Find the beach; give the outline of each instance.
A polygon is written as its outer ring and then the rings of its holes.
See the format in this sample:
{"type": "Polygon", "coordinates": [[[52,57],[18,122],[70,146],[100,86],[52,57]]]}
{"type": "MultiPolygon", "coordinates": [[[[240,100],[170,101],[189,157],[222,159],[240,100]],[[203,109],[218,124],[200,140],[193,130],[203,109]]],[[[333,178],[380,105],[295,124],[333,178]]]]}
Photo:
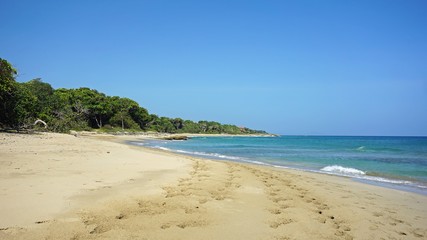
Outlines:
{"type": "Polygon", "coordinates": [[[423,195],[359,183],[347,178],[306,172],[225,161],[216,161],[175,154],[168,152],[127,145],[123,141],[141,140],[144,136],[74,135],[48,133],[32,134],[14,134],[0,133],[0,239],[423,239],[427,238],[427,197],[423,195]]]}

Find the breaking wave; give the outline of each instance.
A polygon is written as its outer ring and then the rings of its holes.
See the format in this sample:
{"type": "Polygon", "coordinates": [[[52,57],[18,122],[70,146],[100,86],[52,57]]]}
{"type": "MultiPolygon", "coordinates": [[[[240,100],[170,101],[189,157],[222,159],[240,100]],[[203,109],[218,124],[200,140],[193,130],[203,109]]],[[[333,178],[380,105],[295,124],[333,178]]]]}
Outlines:
{"type": "Polygon", "coordinates": [[[175,150],[160,146],[151,146],[151,148],[161,149],[161,150],[174,152],[178,153],[191,155],[195,156],[199,156],[218,159],[239,160],[242,160],[243,158],[232,156],[225,155],[216,153],[211,153],[194,151],[176,150],[175,150]]]}
{"type": "Polygon", "coordinates": [[[367,173],[361,170],[353,168],[349,168],[337,165],[333,165],[331,166],[327,166],[321,169],[320,168],[320,172],[336,175],[343,176],[351,177],[359,179],[373,181],[378,182],[395,184],[408,185],[414,185],[414,186],[422,188],[422,186],[415,185],[413,182],[405,180],[401,180],[385,178],[381,177],[367,175],[367,173]]]}
{"type": "Polygon", "coordinates": [[[364,175],[366,174],[365,172],[358,169],[352,168],[343,167],[338,165],[334,165],[330,166],[327,166],[321,169],[321,171],[325,171],[325,172],[342,174],[348,176],[360,175],[364,175]]]}
{"type": "Polygon", "coordinates": [[[172,150],[175,152],[187,154],[201,156],[216,158],[223,159],[236,160],[240,160],[243,158],[238,157],[225,155],[216,153],[196,152],[198,151],[191,152],[193,151],[176,150],[172,150]]]}

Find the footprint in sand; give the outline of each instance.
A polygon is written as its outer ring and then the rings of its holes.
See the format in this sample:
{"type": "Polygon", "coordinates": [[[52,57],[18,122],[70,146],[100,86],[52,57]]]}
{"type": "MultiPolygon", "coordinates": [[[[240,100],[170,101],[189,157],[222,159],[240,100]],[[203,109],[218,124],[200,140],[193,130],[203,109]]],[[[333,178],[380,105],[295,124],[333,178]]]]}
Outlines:
{"type": "Polygon", "coordinates": [[[282,213],[283,212],[279,209],[275,209],[277,208],[273,209],[269,209],[268,211],[272,214],[273,214],[277,215],[282,213]]]}
{"type": "Polygon", "coordinates": [[[286,225],[291,223],[294,222],[292,219],[286,218],[281,218],[277,219],[277,220],[270,223],[270,227],[275,229],[283,225],[286,225]]]}
{"type": "Polygon", "coordinates": [[[102,225],[97,225],[99,226],[95,226],[92,231],[89,232],[89,234],[101,234],[107,232],[111,230],[111,227],[109,227],[102,225]]]}
{"type": "Polygon", "coordinates": [[[416,229],[411,230],[411,232],[414,236],[418,238],[422,238],[427,235],[426,231],[418,228],[416,229]]]}
{"type": "Polygon", "coordinates": [[[51,222],[48,220],[43,220],[39,221],[36,221],[35,224],[41,224],[51,222]]]}
{"type": "Polygon", "coordinates": [[[182,229],[184,229],[190,227],[200,227],[208,225],[208,222],[205,220],[188,220],[190,221],[185,221],[176,225],[178,227],[182,229]]]}
{"type": "Polygon", "coordinates": [[[383,215],[383,213],[378,212],[374,212],[373,215],[373,216],[378,217],[384,216],[383,215]]]}

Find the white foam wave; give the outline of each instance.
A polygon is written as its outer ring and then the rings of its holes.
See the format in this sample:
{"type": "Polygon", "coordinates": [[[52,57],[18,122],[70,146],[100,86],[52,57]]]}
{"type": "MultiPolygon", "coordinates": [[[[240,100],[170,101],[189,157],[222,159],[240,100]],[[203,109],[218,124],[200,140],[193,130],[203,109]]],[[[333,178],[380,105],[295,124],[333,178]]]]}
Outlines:
{"type": "Polygon", "coordinates": [[[187,154],[203,156],[207,157],[211,157],[223,159],[237,160],[241,160],[241,158],[239,157],[223,155],[222,154],[214,153],[199,152],[195,151],[195,152],[180,150],[175,150],[175,152],[187,154]]]}
{"type": "Polygon", "coordinates": [[[153,148],[159,149],[167,151],[171,151],[171,149],[165,147],[157,146],[153,146],[153,148]]]}
{"type": "Polygon", "coordinates": [[[336,175],[343,176],[352,177],[358,179],[371,181],[378,182],[394,184],[403,185],[409,185],[418,187],[422,187],[423,186],[414,185],[414,183],[410,181],[402,180],[391,179],[380,177],[366,175],[366,173],[365,172],[358,169],[352,168],[348,168],[337,165],[332,165],[334,166],[329,166],[322,168],[319,172],[336,175]]]}
{"type": "MultiPolygon", "coordinates": [[[[151,148],[153,148],[160,149],[165,151],[169,151],[173,152],[186,154],[193,155],[215,158],[223,159],[236,160],[242,160],[242,158],[233,156],[224,155],[216,153],[211,153],[192,151],[179,150],[175,150],[160,146],[156,145],[155,146],[151,146],[151,148]]],[[[144,145],[142,144],[137,144],[140,145],[144,145]]]]}
{"type": "Polygon", "coordinates": [[[142,146],[146,145],[142,142],[130,142],[130,144],[141,146],[142,146]]]}
{"type": "Polygon", "coordinates": [[[333,165],[331,166],[327,166],[321,169],[321,171],[329,172],[330,173],[336,173],[340,174],[353,176],[354,175],[365,175],[366,173],[358,169],[352,168],[348,168],[337,165],[333,165]]]}
{"type": "MultiPolygon", "coordinates": [[[[360,179],[363,179],[373,181],[383,182],[385,183],[400,184],[409,185],[413,185],[413,182],[409,181],[401,180],[396,180],[379,177],[369,176],[364,176],[364,177],[360,179]]],[[[418,186],[416,187],[421,187],[422,189],[422,186],[418,186]]]]}
{"type": "Polygon", "coordinates": [[[259,161],[253,160],[243,159],[239,160],[242,162],[245,162],[253,164],[262,165],[267,166],[276,167],[278,166],[267,163],[259,161]]]}

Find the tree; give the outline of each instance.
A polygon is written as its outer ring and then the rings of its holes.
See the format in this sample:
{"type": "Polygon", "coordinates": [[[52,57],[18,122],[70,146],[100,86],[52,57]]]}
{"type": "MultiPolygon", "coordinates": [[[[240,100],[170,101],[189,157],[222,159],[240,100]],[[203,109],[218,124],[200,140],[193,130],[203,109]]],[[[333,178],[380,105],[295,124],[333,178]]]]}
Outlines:
{"type": "Polygon", "coordinates": [[[200,127],[201,132],[203,133],[207,132],[208,128],[208,122],[206,121],[199,121],[198,124],[200,127]]]}
{"type": "Polygon", "coordinates": [[[35,104],[33,113],[34,117],[39,118],[46,120],[50,120],[52,113],[52,101],[54,90],[50,84],[44,82],[39,78],[37,78],[22,84],[35,98],[35,104]]]}
{"type": "Polygon", "coordinates": [[[12,67],[12,66],[7,60],[0,58],[0,99],[2,102],[12,95],[15,89],[15,77],[17,73],[16,69],[12,67]]]}
{"type": "Polygon", "coordinates": [[[207,132],[210,133],[222,133],[222,127],[220,123],[212,121],[208,122],[207,123],[207,132]]]}
{"type": "Polygon", "coordinates": [[[13,119],[13,124],[11,124],[12,127],[18,130],[21,128],[26,127],[32,123],[33,123],[36,118],[36,114],[37,112],[36,108],[37,104],[37,98],[21,83],[17,83],[17,88],[15,94],[16,99],[15,106],[13,110],[12,121],[13,119]]]}
{"type": "Polygon", "coordinates": [[[199,124],[194,122],[190,120],[185,120],[183,124],[183,128],[182,128],[181,132],[188,133],[198,133],[202,132],[201,128],[199,124]]]}
{"type": "Polygon", "coordinates": [[[176,119],[172,119],[171,121],[177,131],[182,129],[183,128],[184,120],[180,118],[174,118],[176,119]]]}
{"type": "Polygon", "coordinates": [[[109,121],[112,126],[116,126],[120,125],[122,129],[122,130],[127,129],[129,129],[140,130],[139,125],[132,119],[128,113],[124,114],[123,114],[119,112],[117,113],[111,117],[109,121]]]}
{"type": "Polygon", "coordinates": [[[137,111],[134,109],[139,109],[139,104],[134,101],[128,98],[112,97],[110,97],[109,100],[113,114],[114,114],[112,118],[110,120],[110,124],[115,125],[120,122],[123,131],[126,128],[131,128],[136,129],[140,128],[136,122],[134,120],[131,115],[131,110],[132,112],[137,111]]]}
{"type": "Polygon", "coordinates": [[[15,77],[17,72],[8,61],[0,58],[0,117],[0,125],[9,126],[14,123],[14,119],[12,119],[13,112],[17,101],[16,94],[17,88],[17,84],[15,81],[15,77]]]}
{"type": "Polygon", "coordinates": [[[99,91],[87,88],[81,88],[77,89],[71,89],[71,93],[72,95],[71,100],[75,106],[79,102],[83,107],[87,109],[88,113],[88,117],[89,125],[94,128],[100,128],[103,126],[103,122],[111,117],[112,113],[111,104],[109,104],[108,100],[105,94],[97,92],[99,91]]]}
{"type": "Polygon", "coordinates": [[[262,131],[253,130],[246,128],[240,128],[234,125],[223,125],[217,122],[209,121],[203,121],[195,122],[178,118],[160,117],[150,113],[131,98],[110,97],[96,90],[87,88],[69,89],[53,89],[51,85],[43,82],[39,77],[24,83],[19,83],[14,80],[17,72],[9,62],[0,58],[0,127],[14,128],[16,129],[33,124],[35,119],[41,119],[48,124],[50,130],[64,132],[71,129],[80,130],[90,130],[94,128],[101,128],[106,124],[139,130],[150,130],[169,133],[183,132],[194,133],[266,133],[262,131]]]}
{"type": "Polygon", "coordinates": [[[42,104],[47,104],[47,103],[49,99],[53,94],[54,90],[50,84],[42,81],[41,78],[37,78],[24,83],[24,84],[27,88],[29,90],[37,97],[38,101],[42,104]]]}
{"type": "Polygon", "coordinates": [[[170,133],[176,133],[176,130],[170,119],[166,117],[161,117],[159,122],[158,129],[159,132],[170,133]]]}
{"type": "Polygon", "coordinates": [[[74,89],[67,89],[62,88],[54,90],[54,91],[50,101],[50,106],[51,112],[50,119],[48,123],[51,130],[58,132],[65,132],[71,129],[80,130],[89,130],[88,120],[89,112],[88,108],[82,104],[81,100],[75,100],[73,95],[74,89]]]}
{"type": "Polygon", "coordinates": [[[29,90],[24,87],[24,85],[16,82],[15,79],[17,72],[8,61],[0,58],[0,100],[1,104],[0,109],[0,124],[4,127],[9,127],[14,128],[18,130],[23,127],[28,123],[35,112],[35,97],[29,90]]]}
{"type": "Polygon", "coordinates": [[[158,116],[154,114],[150,114],[149,119],[150,119],[148,123],[147,122],[147,126],[148,130],[157,131],[157,126],[159,121],[159,117],[158,116]]]}
{"type": "Polygon", "coordinates": [[[138,124],[141,129],[146,130],[151,119],[149,114],[147,110],[145,108],[141,107],[138,104],[133,106],[129,109],[129,113],[133,120],[138,124]]]}

